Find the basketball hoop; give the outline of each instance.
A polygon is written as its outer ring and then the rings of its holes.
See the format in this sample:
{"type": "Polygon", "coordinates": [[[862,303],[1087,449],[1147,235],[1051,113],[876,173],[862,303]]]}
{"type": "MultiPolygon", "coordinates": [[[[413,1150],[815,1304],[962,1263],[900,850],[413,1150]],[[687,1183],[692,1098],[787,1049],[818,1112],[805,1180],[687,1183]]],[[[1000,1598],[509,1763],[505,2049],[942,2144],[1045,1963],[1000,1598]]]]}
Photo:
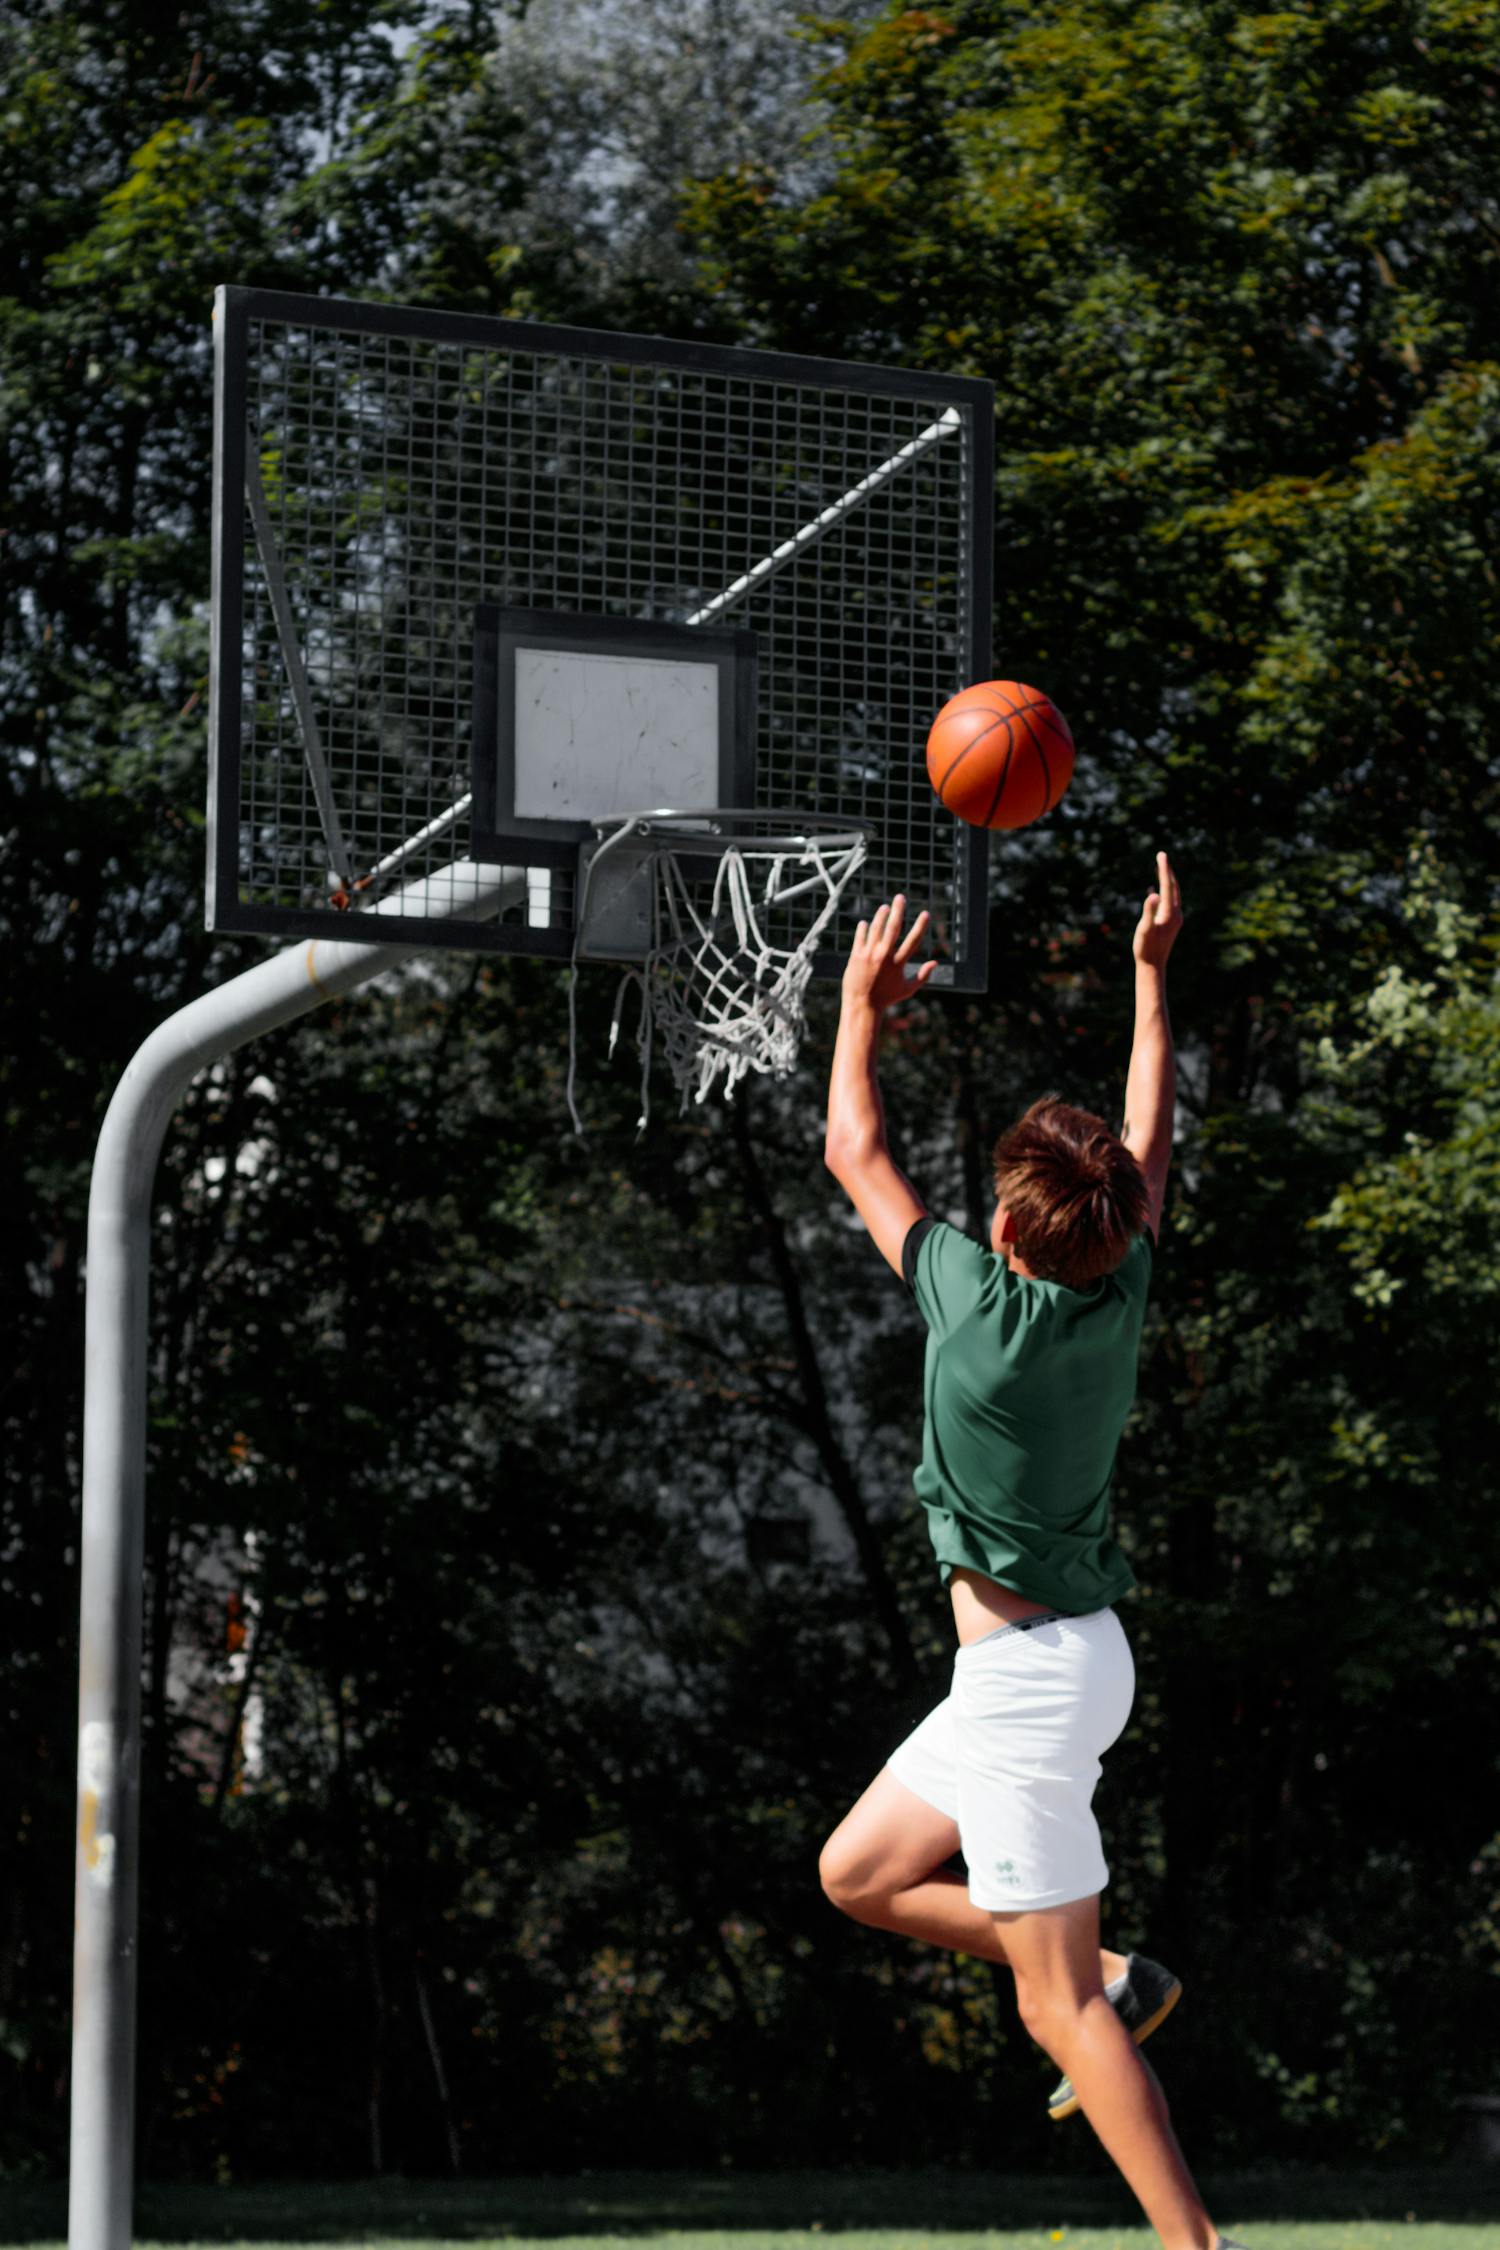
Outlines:
{"type": "Polygon", "coordinates": [[[657,1036],[686,1111],[690,1097],[700,1104],[721,1079],[726,1097],[749,1070],[784,1078],[794,1066],[805,1021],[805,997],[819,940],[836,913],[845,888],[865,860],[875,823],[841,817],[717,808],[693,813],[663,809],[596,821],[597,844],[580,853],[580,892],[570,991],[570,1051],[567,1097],[576,1132],[583,1131],[574,1100],[577,971],[580,959],[625,960],[610,1030],[609,1053],[614,1054],[629,988],[640,993],[637,1045],[641,1066],[641,1130],[649,1118],[649,1072],[657,1036]]]}

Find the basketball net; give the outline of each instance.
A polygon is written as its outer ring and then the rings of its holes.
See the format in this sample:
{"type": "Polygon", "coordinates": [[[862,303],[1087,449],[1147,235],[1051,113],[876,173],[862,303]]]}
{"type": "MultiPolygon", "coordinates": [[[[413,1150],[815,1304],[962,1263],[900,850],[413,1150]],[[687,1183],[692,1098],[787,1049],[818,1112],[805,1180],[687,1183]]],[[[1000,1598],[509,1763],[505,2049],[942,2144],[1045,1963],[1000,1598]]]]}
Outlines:
{"type": "MultiPolygon", "coordinates": [[[[658,1043],[681,1095],[681,1114],[720,1083],[727,1098],[749,1070],[783,1079],[794,1067],[805,1023],[805,997],[819,940],[836,912],[845,889],[867,856],[869,834],[846,823],[768,837],[726,833],[726,824],[765,816],[655,812],[596,823],[602,841],[588,869],[589,878],[606,854],[630,843],[643,852],[651,896],[651,936],[640,965],[626,969],[618,987],[607,1052],[613,1057],[631,987],[640,995],[636,1042],[641,1064],[641,1131],[650,1115],[649,1078],[658,1043]],[[795,943],[778,942],[766,929],[771,912],[805,900],[810,917],[795,943]],[[705,880],[685,873],[682,858],[718,860],[709,897],[705,880]]],[[[588,913],[587,877],[578,911],[570,981],[568,1103],[576,1133],[583,1131],[575,1101],[577,965],[588,913]]]]}

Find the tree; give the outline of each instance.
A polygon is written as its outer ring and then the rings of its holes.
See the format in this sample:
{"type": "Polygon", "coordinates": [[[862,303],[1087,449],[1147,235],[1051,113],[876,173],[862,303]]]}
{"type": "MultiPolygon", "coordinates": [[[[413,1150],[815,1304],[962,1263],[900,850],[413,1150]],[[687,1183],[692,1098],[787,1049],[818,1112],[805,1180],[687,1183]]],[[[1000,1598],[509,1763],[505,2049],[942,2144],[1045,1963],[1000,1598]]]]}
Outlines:
{"type": "MultiPolygon", "coordinates": [[[[549,275],[565,269],[572,278],[566,301],[597,323],[603,306],[611,323],[660,332],[698,331],[713,315],[697,279],[697,248],[680,219],[684,184],[694,176],[767,163],[810,188],[828,175],[831,160],[814,135],[820,108],[810,88],[823,40],[845,38],[876,11],[867,0],[831,19],[827,0],[805,9],[774,0],[649,0],[533,0],[529,7],[501,25],[489,71],[522,121],[517,149],[522,192],[507,229],[519,248],[542,254],[549,275]]],[[[563,300],[548,286],[548,317],[560,317],[563,300]]]]}

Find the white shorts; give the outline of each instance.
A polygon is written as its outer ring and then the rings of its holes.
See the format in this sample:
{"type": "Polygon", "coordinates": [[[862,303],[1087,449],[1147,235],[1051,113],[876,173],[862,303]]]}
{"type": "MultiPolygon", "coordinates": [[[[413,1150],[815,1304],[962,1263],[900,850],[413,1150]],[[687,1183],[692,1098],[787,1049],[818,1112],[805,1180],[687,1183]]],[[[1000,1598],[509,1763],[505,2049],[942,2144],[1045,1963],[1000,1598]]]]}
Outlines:
{"type": "Polygon", "coordinates": [[[1104,1753],[1123,1732],[1134,1700],[1135,1670],[1128,1639],[1113,1608],[1004,1627],[956,1650],[950,1692],[897,1748],[887,1766],[906,1787],[957,1823],[972,1903],[990,1911],[1027,1911],[1098,1895],[1110,1879],[1092,1803],[1104,1753]]]}

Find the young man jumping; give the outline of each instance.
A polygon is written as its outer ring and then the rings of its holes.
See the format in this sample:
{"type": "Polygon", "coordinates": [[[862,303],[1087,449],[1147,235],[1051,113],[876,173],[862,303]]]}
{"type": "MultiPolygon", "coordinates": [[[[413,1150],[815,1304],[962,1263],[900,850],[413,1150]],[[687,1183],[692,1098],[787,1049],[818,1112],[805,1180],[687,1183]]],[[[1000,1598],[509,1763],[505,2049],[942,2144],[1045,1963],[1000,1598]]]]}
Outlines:
{"type": "Polygon", "coordinates": [[[1048,2104],[1054,2117],[1082,2108],[1168,2250],[1240,2250],[1211,2221],[1178,2146],[1159,2084],[1137,2047],[1177,2000],[1178,1981],[1152,1961],[1100,1950],[1099,1897],[1109,1878],[1091,1802],[1103,1754],[1125,1729],[1134,1697],[1134,1660],[1113,1603],[1136,1583],[1109,1526],[1109,1495],[1118,1440],[1135,1393],[1139,1339],[1172,1146],[1176,1069],[1165,995],[1166,963],[1184,915],[1166,852],[1135,933],[1136,1026],[1122,1134],[1051,1096],[1035,1104],[995,1147],[996,1208],[988,1250],[934,1217],[889,1155],[876,1069],[882,1017],[925,986],[936,964],[909,965],[929,921],[923,912],[903,938],[901,896],[859,926],[846,970],[830,1090],[825,1158],[887,1261],[907,1282],[927,1323],[922,1461],[914,1480],[952,1607],[958,1643],[950,1693],[897,1749],[824,1846],[819,1871],[827,1896],[854,1919],[1009,1966],[1024,2027],[1066,2075],[1048,2104]],[[961,1846],[968,1876],[944,1866],[961,1846]]]}

